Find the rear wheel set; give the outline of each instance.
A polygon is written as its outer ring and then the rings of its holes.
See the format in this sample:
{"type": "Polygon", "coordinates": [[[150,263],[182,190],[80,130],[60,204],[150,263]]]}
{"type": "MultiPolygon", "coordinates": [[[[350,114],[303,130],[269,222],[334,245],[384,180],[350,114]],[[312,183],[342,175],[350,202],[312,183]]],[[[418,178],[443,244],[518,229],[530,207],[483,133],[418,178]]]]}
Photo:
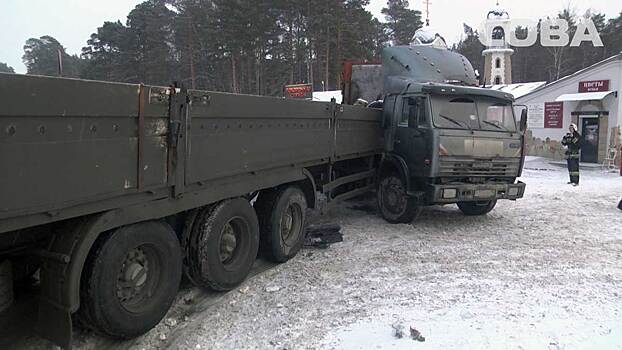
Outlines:
{"type": "Polygon", "coordinates": [[[102,235],[96,242],[88,257],[83,270],[80,288],[81,304],[78,317],[82,324],[103,334],[115,338],[127,339],[143,334],[159,323],[170,307],[177,293],[181,276],[181,257],[178,239],[170,226],[160,222],[146,222],[120,228],[102,235]]]}
{"type": "Polygon", "coordinates": [[[148,331],[159,323],[170,307],[177,293],[182,273],[198,286],[220,291],[228,291],[242,283],[250,272],[257,255],[261,241],[262,250],[271,261],[284,262],[296,255],[304,241],[306,201],[303,192],[296,187],[286,187],[262,192],[253,208],[246,198],[229,199],[192,212],[189,216],[180,241],[171,227],[164,222],[153,221],[122,227],[103,234],[99,237],[88,256],[83,270],[80,287],[81,302],[77,317],[83,325],[107,336],[120,339],[132,338],[148,331]]]}
{"type": "Polygon", "coordinates": [[[230,290],[241,283],[248,275],[256,258],[259,244],[259,229],[257,217],[248,200],[242,198],[238,198],[221,202],[213,206],[201,209],[194,220],[191,228],[186,229],[182,241],[183,249],[185,254],[184,265],[184,270],[189,279],[196,285],[219,291],[230,290]]]}

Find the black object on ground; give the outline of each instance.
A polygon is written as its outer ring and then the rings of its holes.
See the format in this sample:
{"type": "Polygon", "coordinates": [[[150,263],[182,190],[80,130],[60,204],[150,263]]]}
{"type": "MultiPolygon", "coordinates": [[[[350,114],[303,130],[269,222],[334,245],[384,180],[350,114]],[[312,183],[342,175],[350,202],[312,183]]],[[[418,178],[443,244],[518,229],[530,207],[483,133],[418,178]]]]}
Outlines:
{"type": "Polygon", "coordinates": [[[622,199],[621,199],[618,205],[618,209],[622,210],[622,199]]]}
{"type": "Polygon", "coordinates": [[[425,342],[425,337],[422,336],[421,332],[412,326],[410,328],[410,334],[412,339],[421,342],[425,342]]]}
{"type": "Polygon", "coordinates": [[[336,224],[323,224],[321,225],[316,225],[307,227],[306,232],[304,245],[307,247],[311,247],[326,248],[331,244],[343,242],[343,236],[340,231],[341,229],[340,225],[336,224]]]}

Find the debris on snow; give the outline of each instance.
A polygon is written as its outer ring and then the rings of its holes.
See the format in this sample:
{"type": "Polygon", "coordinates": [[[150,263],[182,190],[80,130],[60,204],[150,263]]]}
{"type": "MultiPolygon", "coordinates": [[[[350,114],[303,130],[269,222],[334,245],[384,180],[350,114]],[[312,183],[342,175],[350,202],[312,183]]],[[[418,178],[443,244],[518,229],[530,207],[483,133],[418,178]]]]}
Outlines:
{"type": "Polygon", "coordinates": [[[425,342],[425,337],[422,336],[421,332],[412,326],[410,328],[410,335],[412,339],[421,342],[425,342]]]}
{"type": "Polygon", "coordinates": [[[177,324],[178,323],[176,319],[172,318],[167,318],[165,321],[165,325],[169,327],[175,327],[177,324]]]}
{"type": "Polygon", "coordinates": [[[166,341],[167,339],[167,338],[166,334],[162,333],[159,336],[159,340],[162,341],[166,341]]]}
{"type": "Polygon", "coordinates": [[[394,336],[399,339],[403,338],[405,335],[405,329],[404,325],[399,322],[397,322],[391,325],[394,331],[394,336]]]}
{"type": "Polygon", "coordinates": [[[277,292],[281,290],[281,287],[276,285],[268,285],[265,289],[266,292],[272,293],[277,292]]]}
{"type": "Polygon", "coordinates": [[[343,242],[343,236],[341,232],[341,226],[337,224],[324,224],[322,225],[311,226],[306,229],[305,243],[303,244],[308,247],[326,248],[331,244],[343,242]]]}

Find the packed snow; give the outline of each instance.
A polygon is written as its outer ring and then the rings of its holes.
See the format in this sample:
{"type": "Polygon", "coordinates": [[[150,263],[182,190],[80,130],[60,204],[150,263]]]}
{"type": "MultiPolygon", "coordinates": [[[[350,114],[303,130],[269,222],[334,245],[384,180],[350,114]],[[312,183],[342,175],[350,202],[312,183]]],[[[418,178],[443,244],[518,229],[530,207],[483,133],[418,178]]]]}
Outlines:
{"type": "MultiPolygon", "coordinates": [[[[536,158],[529,158],[522,179],[527,185],[526,197],[518,201],[501,201],[490,214],[480,217],[466,217],[454,206],[426,208],[416,221],[407,225],[391,225],[376,215],[373,197],[350,202],[327,215],[314,217],[313,222],[335,222],[342,225],[344,242],[323,249],[304,249],[293,261],[277,266],[259,262],[254,275],[236,290],[225,294],[205,292],[185,284],[168,316],[156,328],[141,338],[126,342],[113,342],[77,328],[76,349],[502,349],[622,349],[622,212],[615,207],[622,196],[622,176],[599,169],[583,170],[580,187],[569,186],[565,169],[536,158]],[[411,328],[420,335],[418,340],[411,339],[411,328]]],[[[30,336],[14,339],[13,348],[48,349],[45,341],[30,336]]]]}

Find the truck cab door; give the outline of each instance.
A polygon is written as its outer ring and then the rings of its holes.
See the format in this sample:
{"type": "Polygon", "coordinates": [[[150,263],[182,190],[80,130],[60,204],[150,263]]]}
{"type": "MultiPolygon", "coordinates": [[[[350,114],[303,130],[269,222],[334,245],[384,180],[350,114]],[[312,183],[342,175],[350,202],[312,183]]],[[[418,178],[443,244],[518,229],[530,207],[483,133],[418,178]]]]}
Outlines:
{"type": "Polygon", "coordinates": [[[383,120],[382,125],[384,129],[385,150],[388,152],[393,152],[395,147],[395,142],[397,122],[396,113],[396,107],[397,96],[393,95],[387,95],[384,100],[383,107],[383,120]]]}
{"type": "Polygon", "coordinates": [[[398,103],[399,109],[396,108],[397,116],[397,128],[395,140],[395,152],[401,156],[406,162],[409,168],[410,176],[425,176],[429,171],[430,161],[425,162],[429,155],[431,139],[430,139],[429,116],[429,105],[427,97],[414,95],[415,96],[404,96],[398,99],[398,103]]]}

